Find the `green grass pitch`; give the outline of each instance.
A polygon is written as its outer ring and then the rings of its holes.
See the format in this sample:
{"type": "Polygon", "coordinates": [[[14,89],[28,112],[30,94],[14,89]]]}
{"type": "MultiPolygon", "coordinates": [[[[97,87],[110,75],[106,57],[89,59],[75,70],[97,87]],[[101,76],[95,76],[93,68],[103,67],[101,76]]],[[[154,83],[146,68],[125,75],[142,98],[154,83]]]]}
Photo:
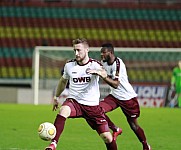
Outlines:
{"type": "MultiPolygon", "coordinates": [[[[50,143],[40,139],[38,136],[37,131],[39,124],[46,121],[54,123],[53,122],[57,113],[52,111],[52,105],[37,105],[39,106],[20,104],[0,104],[0,150],[42,150],[50,143]]],[[[161,108],[141,108],[141,115],[138,120],[140,125],[144,128],[147,139],[151,146],[153,150],[181,150],[181,109],[161,108]]],[[[96,132],[91,129],[83,119],[68,119],[66,123],[64,131],[61,137],[58,145],[57,150],[106,150],[105,146],[103,142],[99,137],[96,132]]],[[[120,109],[115,110],[115,111],[108,113],[110,117],[118,126],[122,127],[123,131],[122,135],[118,137],[117,142],[119,150],[142,150],[142,146],[134,134],[129,127],[126,121],[125,117],[120,109]]]]}

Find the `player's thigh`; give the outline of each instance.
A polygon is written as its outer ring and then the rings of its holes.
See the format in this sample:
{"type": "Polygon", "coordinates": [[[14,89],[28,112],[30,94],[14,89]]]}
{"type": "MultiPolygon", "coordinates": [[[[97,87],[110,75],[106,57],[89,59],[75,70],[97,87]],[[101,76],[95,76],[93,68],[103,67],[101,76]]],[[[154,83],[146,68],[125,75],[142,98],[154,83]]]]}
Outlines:
{"type": "Polygon", "coordinates": [[[116,98],[115,98],[111,95],[106,96],[101,102],[100,100],[100,107],[103,107],[101,108],[105,111],[103,112],[108,112],[113,110],[117,108],[119,106],[116,102],[116,98]]]}
{"type": "Polygon", "coordinates": [[[95,106],[83,106],[82,104],[83,116],[86,120],[89,125],[92,129],[97,131],[99,135],[100,134],[105,132],[109,132],[109,129],[108,124],[106,120],[105,114],[103,110],[99,105],[95,106]]]}
{"type": "Polygon", "coordinates": [[[139,117],[140,113],[140,109],[138,101],[136,97],[129,100],[125,101],[121,100],[123,101],[119,101],[119,104],[123,112],[126,116],[127,118],[132,117],[130,118],[135,118],[139,117]]]}
{"type": "Polygon", "coordinates": [[[66,99],[66,100],[62,105],[62,107],[69,107],[70,109],[70,113],[68,117],[70,118],[74,118],[82,116],[82,112],[80,106],[79,105],[75,100],[71,99],[66,99]]]}

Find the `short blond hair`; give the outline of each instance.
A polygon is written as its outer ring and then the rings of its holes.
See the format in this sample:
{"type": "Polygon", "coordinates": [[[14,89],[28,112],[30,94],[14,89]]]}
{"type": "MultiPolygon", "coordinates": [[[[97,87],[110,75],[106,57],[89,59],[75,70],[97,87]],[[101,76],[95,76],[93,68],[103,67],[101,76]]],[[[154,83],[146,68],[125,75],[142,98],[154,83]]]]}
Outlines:
{"type": "Polygon", "coordinates": [[[89,47],[89,45],[87,39],[83,38],[76,38],[78,39],[74,39],[72,42],[73,45],[82,43],[83,44],[88,47],[89,47]]]}

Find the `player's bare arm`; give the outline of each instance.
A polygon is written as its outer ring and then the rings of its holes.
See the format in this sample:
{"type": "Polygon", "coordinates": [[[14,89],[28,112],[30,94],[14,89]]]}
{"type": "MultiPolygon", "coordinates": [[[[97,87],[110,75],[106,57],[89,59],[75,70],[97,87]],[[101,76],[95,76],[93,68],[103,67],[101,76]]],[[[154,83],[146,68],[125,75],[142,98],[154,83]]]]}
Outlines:
{"type": "Polygon", "coordinates": [[[63,78],[64,77],[61,77],[58,84],[56,91],[56,95],[54,97],[53,107],[53,111],[54,111],[58,110],[56,109],[59,108],[59,104],[58,99],[59,95],[63,92],[67,84],[68,80],[63,78]]]}
{"type": "Polygon", "coordinates": [[[104,81],[112,87],[116,89],[119,85],[120,83],[120,81],[115,79],[116,80],[111,79],[108,75],[106,78],[103,78],[104,81]]]}

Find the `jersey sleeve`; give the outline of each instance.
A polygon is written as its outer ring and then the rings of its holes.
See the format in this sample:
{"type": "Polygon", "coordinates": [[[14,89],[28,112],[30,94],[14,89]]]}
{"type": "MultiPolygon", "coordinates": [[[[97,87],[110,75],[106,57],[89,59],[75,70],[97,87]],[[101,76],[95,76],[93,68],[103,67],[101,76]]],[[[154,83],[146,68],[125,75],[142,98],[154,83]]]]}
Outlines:
{"type": "Polygon", "coordinates": [[[93,65],[93,66],[92,70],[93,69],[99,70],[103,68],[103,65],[101,64],[102,63],[97,60],[93,59],[91,60],[93,65]]]}
{"type": "Polygon", "coordinates": [[[65,79],[69,79],[69,76],[67,70],[67,66],[68,68],[67,64],[65,64],[63,74],[63,78],[65,79]]]}
{"type": "Polygon", "coordinates": [[[115,80],[119,80],[120,74],[120,61],[117,59],[116,58],[115,64],[113,70],[113,79],[115,80]]]}

